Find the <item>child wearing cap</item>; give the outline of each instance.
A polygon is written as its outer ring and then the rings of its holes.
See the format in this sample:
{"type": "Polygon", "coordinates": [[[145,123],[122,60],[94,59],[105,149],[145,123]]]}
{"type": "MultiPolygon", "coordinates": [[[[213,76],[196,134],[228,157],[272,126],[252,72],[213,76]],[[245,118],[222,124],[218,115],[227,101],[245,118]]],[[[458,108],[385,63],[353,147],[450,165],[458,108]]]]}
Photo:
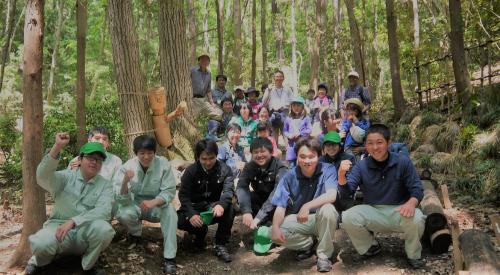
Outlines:
{"type": "Polygon", "coordinates": [[[208,225],[204,223],[200,214],[212,208],[213,218],[210,224],[218,224],[217,230],[215,236],[215,253],[223,262],[232,262],[232,257],[226,246],[231,236],[231,230],[234,219],[234,212],[232,201],[234,194],[234,178],[230,168],[225,164],[217,159],[218,147],[214,141],[202,140],[195,145],[195,156],[196,162],[188,167],[185,171],[181,179],[181,184],[179,192],[179,198],[181,206],[178,212],[178,228],[186,231],[195,236],[194,245],[197,250],[201,250],[205,249],[205,238],[208,231],[208,225]]]}
{"type": "Polygon", "coordinates": [[[227,127],[227,141],[218,148],[218,152],[217,159],[223,162],[230,167],[233,173],[234,177],[238,177],[246,161],[244,153],[244,149],[238,144],[241,136],[241,128],[238,124],[232,123],[227,127]]]}
{"type": "Polygon", "coordinates": [[[25,270],[25,274],[36,274],[42,266],[48,265],[57,255],[70,254],[82,255],[81,263],[83,270],[87,272],[103,272],[102,268],[96,264],[101,252],[107,248],[113,239],[115,232],[110,224],[113,195],[112,186],[109,181],[99,174],[102,165],[106,158],[106,152],[102,144],[97,142],[89,142],[81,147],[79,158],[80,164],[79,168],[73,170],[67,169],[56,171],[60,158],[60,151],[70,142],[69,133],[57,133],[53,147],[48,154],[44,156],[37,168],[36,176],[38,185],[52,194],[55,204],[51,216],[44,224],[42,229],[28,237],[33,255],[29,260],[25,270]]]}
{"type": "Polygon", "coordinates": [[[240,111],[241,105],[247,102],[247,100],[244,93],[245,90],[244,90],[243,86],[236,86],[234,92],[234,104],[233,111],[236,115],[240,115],[240,111]]]}
{"type": "Polygon", "coordinates": [[[176,233],[178,216],[172,203],[176,193],[176,183],[172,168],[169,162],[165,157],[156,155],[156,141],[153,137],[146,135],[142,135],[135,138],[133,142],[133,150],[136,156],[125,163],[121,168],[114,179],[114,183],[116,196],[115,196],[118,207],[116,218],[126,229],[129,234],[129,241],[137,245],[142,234],[142,220],[146,220],[152,222],[160,222],[163,239],[163,255],[164,259],[163,268],[165,274],[175,274],[176,270],[176,265],[175,260],[177,248],[177,240],[176,233]]]}
{"type": "MultiPolygon", "coordinates": [[[[95,127],[88,132],[88,142],[97,142],[101,143],[106,151],[106,158],[99,173],[103,177],[111,182],[112,179],[115,174],[120,168],[122,164],[122,160],[115,155],[107,151],[109,147],[110,143],[110,132],[107,128],[101,127],[95,127]]],[[[74,170],[78,168],[80,164],[80,159],[78,156],[69,162],[68,169],[74,170]]]]}
{"type": "Polygon", "coordinates": [[[259,101],[258,99],[259,95],[260,92],[253,87],[249,87],[246,92],[247,102],[250,106],[251,108],[251,115],[253,119],[253,120],[257,120],[259,115],[258,113],[260,108],[262,105],[259,101]]]}
{"type": "Polygon", "coordinates": [[[294,147],[299,138],[307,137],[311,134],[312,130],[311,120],[306,111],[304,107],[305,102],[303,97],[297,95],[292,101],[290,105],[290,115],[286,118],[283,129],[284,136],[288,139],[288,142],[286,152],[286,160],[291,166],[295,165],[296,157],[294,147]]]}
{"type": "Polygon", "coordinates": [[[341,137],[345,137],[345,141],[344,145],[345,151],[350,153],[354,155],[359,159],[364,152],[364,148],[363,143],[364,143],[365,131],[370,125],[369,121],[364,118],[362,111],[364,106],[360,99],[356,98],[352,98],[345,101],[346,107],[346,118],[343,120],[340,132],[341,137]]]}

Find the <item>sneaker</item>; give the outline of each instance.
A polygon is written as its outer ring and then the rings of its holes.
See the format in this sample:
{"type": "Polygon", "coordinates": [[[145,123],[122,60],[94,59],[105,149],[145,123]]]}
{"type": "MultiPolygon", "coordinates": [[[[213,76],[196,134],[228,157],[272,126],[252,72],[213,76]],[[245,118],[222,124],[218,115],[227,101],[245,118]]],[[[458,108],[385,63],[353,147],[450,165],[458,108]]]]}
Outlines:
{"type": "Polygon", "coordinates": [[[381,247],[378,241],[376,245],[372,245],[364,255],[363,253],[363,256],[370,257],[377,255],[381,251],[381,247]]]}
{"type": "Polygon", "coordinates": [[[216,245],[215,248],[215,253],[218,258],[227,263],[231,262],[232,261],[232,257],[228,251],[226,246],[224,245],[216,245]]]}
{"type": "Polygon", "coordinates": [[[297,257],[295,257],[297,261],[301,261],[309,258],[313,255],[315,254],[315,250],[318,242],[317,241],[315,238],[313,242],[309,249],[305,250],[301,250],[297,251],[296,256],[297,257]]]}
{"type": "Polygon", "coordinates": [[[25,269],[24,274],[29,275],[37,274],[39,270],[38,266],[37,266],[33,264],[28,264],[25,269]]]}
{"type": "Polygon", "coordinates": [[[84,273],[86,275],[105,275],[106,273],[104,269],[96,264],[96,265],[89,270],[85,270],[84,273]]]}
{"type": "Polygon", "coordinates": [[[425,264],[423,260],[421,259],[408,259],[408,263],[412,269],[419,269],[425,266],[425,264]]]}
{"type": "Polygon", "coordinates": [[[320,272],[327,272],[331,271],[332,267],[332,263],[329,259],[325,259],[319,258],[317,260],[317,271],[320,272]]]}
{"type": "Polygon", "coordinates": [[[176,263],[175,259],[166,259],[165,257],[163,265],[163,270],[164,274],[176,274],[176,263]]]}

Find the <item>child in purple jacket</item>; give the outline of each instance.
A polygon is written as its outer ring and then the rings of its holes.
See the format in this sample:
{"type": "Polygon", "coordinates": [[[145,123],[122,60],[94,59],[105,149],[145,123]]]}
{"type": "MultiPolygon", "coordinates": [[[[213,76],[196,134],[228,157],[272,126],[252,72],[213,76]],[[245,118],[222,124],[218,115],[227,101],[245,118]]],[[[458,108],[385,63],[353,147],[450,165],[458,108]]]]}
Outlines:
{"type": "Polygon", "coordinates": [[[288,140],[287,148],[286,153],[286,160],[289,164],[289,167],[294,166],[297,158],[294,149],[294,147],[299,138],[305,137],[309,137],[312,131],[311,118],[308,116],[304,106],[305,101],[303,97],[299,96],[294,98],[291,102],[290,107],[290,114],[285,121],[283,131],[285,136],[288,140]]]}

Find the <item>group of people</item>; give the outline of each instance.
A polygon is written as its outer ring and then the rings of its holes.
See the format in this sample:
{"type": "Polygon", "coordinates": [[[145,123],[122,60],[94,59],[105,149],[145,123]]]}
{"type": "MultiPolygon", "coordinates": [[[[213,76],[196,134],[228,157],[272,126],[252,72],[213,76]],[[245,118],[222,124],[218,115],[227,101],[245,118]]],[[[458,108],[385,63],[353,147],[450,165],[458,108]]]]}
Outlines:
{"type": "MultiPolygon", "coordinates": [[[[176,209],[172,203],[176,195],[176,182],[172,166],[166,158],[156,154],[157,144],[155,138],[145,135],[137,136],[133,143],[134,157],[124,163],[108,151],[110,132],[104,128],[94,128],[89,133],[88,142],[80,148],[79,154],[64,171],[56,171],[61,150],[70,142],[68,133],[57,133],[54,145],[38,166],[37,183],[50,193],[55,202],[52,214],[41,230],[29,237],[33,254],[26,268],[26,274],[35,274],[58,255],[68,253],[82,255],[82,269],[97,273],[103,271],[97,263],[99,255],[112,242],[115,232],[110,223],[113,217],[126,228],[128,242],[141,242],[142,220],[160,223],[163,236],[163,270],[165,274],[176,274],[177,229],[189,232],[194,250],[205,250],[208,226],[218,223],[213,251],[222,262],[232,262],[232,255],[227,246],[235,217],[240,211],[243,225],[253,231],[265,234],[269,241],[264,250],[254,251],[267,253],[272,243],[296,251],[296,260],[304,260],[316,254],[318,272],[329,272],[332,268],[335,231],[341,227],[345,230],[357,252],[368,258],[382,251],[374,233],[404,232],[406,254],[410,267],[423,267],[420,239],[424,230],[424,217],[418,206],[423,197],[423,188],[415,168],[407,155],[390,151],[391,137],[389,128],[381,124],[370,125],[366,114],[370,103],[365,88],[346,89],[341,110],[336,110],[327,94],[328,86],[319,84],[317,97],[308,95],[308,102],[283,86],[283,72],[275,72],[275,85],[265,90],[262,101],[258,101],[259,90],[236,88],[234,98],[223,88],[227,77],[216,76],[217,88],[210,90],[210,74],[206,70],[208,56],[202,55],[199,59],[200,66],[192,71],[194,105],[197,111],[205,110],[211,120],[208,136],[194,144],[195,162],[183,170],[178,196],[181,208],[176,209]],[[287,143],[284,162],[273,137],[277,133],[282,133],[287,143]],[[321,132],[318,137],[311,137],[311,125],[320,122],[321,132]],[[363,203],[354,206],[355,192],[363,192],[363,203]],[[226,132],[226,141],[218,140],[217,131],[226,132]],[[195,84],[196,80],[209,83],[207,85],[195,84]]],[[[350,75],[350,80],[356,81],[357,75],[350,75]]]]}

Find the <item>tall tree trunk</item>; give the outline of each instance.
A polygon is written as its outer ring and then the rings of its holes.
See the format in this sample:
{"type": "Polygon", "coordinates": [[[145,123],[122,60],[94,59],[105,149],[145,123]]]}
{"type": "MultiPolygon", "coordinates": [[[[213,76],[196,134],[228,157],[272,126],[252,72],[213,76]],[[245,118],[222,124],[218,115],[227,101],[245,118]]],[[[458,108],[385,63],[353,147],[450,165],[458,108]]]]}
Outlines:
{"type": "MultiPolygon", "coordinates": [[[[420,93],[421,90],[420,83],[420,75],[419,71],[420,71],[419,65],[420,59],[420,34],[419,15],[418,0],[412,0],[412,6],[414,37],[414,46],[415,64],[417,72],[417,80],[416,78],[417,85],[417,89],[420,93]]],[[[420,100],[419,101],[421,104],[420,100]]]]}
{"type": "Polygon", "coordinates": [[[395,112],[395,119],[397,120],[401,117],[404,112],[406,103],[403,94],[400,76],[399,48],[397,37],[397,20],[396,16],[394,12],[394,5],[393,0],[386,0],[387,24],[388,37],[389,51],[390,60],[391,78],[392,96],[395,112]]]}
{"type": "Polygon", "coordinates": [[[319,76],[320,58],[320,54],[321,34],[323,30],[323,21],[322,14],[326,8],[326,0],[316,0],[315,5],[315,11],[314,15],[315,20],[313,23],[313,28],[311,44],[311,71],[309,85],[311,89],[316,89],[318,82],[319,76]]]}
{"type": "Polygon", "coordinates": [[[334,37],[333,46],[333,53],[335,61],[334,66],[335,67],[334,72],[334,87],[332,87],[334,94],[335,101],[338,106],[339,102],[339,99],[342,88],[343,72],[343,66],[344,62],[341,61],[340,44],[341,40],[339,39],[340,35],[341,13],[341,8],[338,0],[332,0],[333,14],[333,25],[334,23],[333,32],[333,39],[334,37]]]}
{"type": "Polygon", "coordinates": [[[461,4],[460,0],[449,0],[449,8],[451,32],[450,33],[450,43],[456,87],[459,102],[464,111],[468,110],[470,95],[472,91],[472,87],[470,82],[470,78],[468,70],[468,66],[464,48],[463,28],[463,24],[461,12],[461,4]]]}
{"type": "Polygon", "coordinates": [[[61,38],[61,34],[64,20],[64,2],[61,0],[57,1],[58,11],[58,18],[56,27],[55,32],[54,44],[52,53],[50,70],[49,74],[49,78],[47,90],[47,101],[49,105],[52,103],[54,95],[53,93],[55,84],[54,83],[54,79],[55,73],[57,66],[57,60],[58,50],[61,38]]]}
{"type": "Polygon", "coordinates": [[[208,0],[204,0],[204,4],[203,31],[204,32],[203,35],[204,46],[203,47],[205,51],[210,52],[210,47],[208,29],[208,25],[209,11],[208,6],[209,2],[208,0]]]}
{"type": "Polygon", "coordinates": [[[263,84],[268,82],[267,69],[267,41],[266,20],[266,16],[267,12],[266,5],[266,0],[261,0],[261,15],[260,13],[261,19],[261,27],[260,31],[261,37],[262,62],[262,80],[263,84]]]}
{"type": "Polygon", "coordinates": [[[234,63],[233,67],[234,75],[234,81],[235,85],[242,85],[242,51],[241,24],[242,26],[241,9],[240,0],[234,0],[233,5],[233,9],[234,39],[234,63]]]}
{"type": "Polygon", "coordinates": [[[252,87],[255,87],[256,79],[256,53],[257,49],[256,30],[256,4],[257,0],[252,0],[252,57],[251,84],[252,87]]]}
{"type": "MultiPolygon", "coordinates": [[[[184,12],[181,4],[174,1],[159,1],[159,10],[158,23],[161,81],[167,92],[167,112],[173,111],[181,100],[185,100],[188,106],[188,110],[192,110],[192,89],[187,51],[187,40],[185,34],[185,25],[184,12]]],[[[195,118],[192,113],[188,111],[177,120],[171,122],[171,128],[175,142],[174,146],[182,151],[187,152],[191,151],[192,146],[200,137],[199,132],[196,128],[195,118]],[[179,143],[182,137],[188,140],[188,148],[180,148],[179,143]]]]}
{"type": "Polygon", "coordinates": [[[86,83],[85,82],[85,55],[86,43],[87,21],[87,0],[76,0],[76,9],[77,31],[77,63],[76,65],[77,69],[76,92],[76,114],[77,136],[77,147],[79,148],[87,142],[86,129],[85,104],[86,83]]]}
{"type": "Polygon", "coordinates": [[[30,256],[31,252],[28,237],[40,229],[46,218],[45,197],[43,189],[37,185],[36,178],[36,169],[42,157],[42,143],[39,138],[43,136],[43,110],[42,87],[43,51],[44,21],[44,0],[28,0],[26,3],[26,11],[24,32],[23,75],[23,140],[22,149],[23,207],[23,227],[19,243],[15,252],[9,262],[9,266],[15,266],[24,265],[30,256]]]}
{"type": "Polygon", "coordinates": [[[5,31],[4,31],[6,35],[4,44],[2,49],[0,77],[0,91],[1,93],[3,81],[5,68],[7,63],[10,51],[10,40],[12,39],[14,27],[16,10],[16,0],[9,0],[7,7],[7,13],[5,31]]]}
{"type": "Polygon", "coordinates": [[[196,2],[193,0],[188,0],[188,36],[189,42],[188,40],[189,52],[189,65],[197,64],[197,48],[196,50],[197,42],[197,36],[196,19],[195,14],[196,12],[194,4],[196,2]]]}
{"type": "Polygon", "coordinates": [[[378,43],[378,20],[377,5],[377,1],[373,1],[373,16],[374,20],[373,25],[373,39],[372,43],[370,47],[369,62],[369,71],[370,73],[368,78],[369,80],[368,86],[372,102],[373,102],[377,95],[378,84],[379,82],[381,70],[379,65],[378,58],[378,52],[379,48],[378,43]]]}
{"type": "Polygon", "coordinates": [[[224,34],[224,25],[223,16],[224,0],[215,0],[217,19],[217,26],[218,48],[218,74],[224,74],[224,60],[223,56],[224,48],[223,40],[224,34]]]}
{"type": "Polygon", "coordinates": [[[139,56],[138,38],[134,23],[131,0],[108,0],[108,22],[111,39],[114,67],[118,93],[120,100],[120,108],[122,119],[124,123],[125,139],[128,148],[129,156],[133,156],[132,144],[135,137],[144,134],[148,134],[152,132],[152,120],[149,114],[149,110],[145,78],[141,68],[139,56]]]}
{"type": "Polygon", "coordinates": [[[295,83],[295,87],[292,87],[294,92],[298,94],[298,84],[299,82],[297,78],[297,70],[298,72],[297,63],[297,50],[296,43],[297,45],[296,30],[296,25],[295,4],[295,0],[291,0],[291,15],[290,26],[291,24],[290,40],[292,47],[292,59],[291,63],[292,71],[292,79],[291,83],[295,83]]]}
{"type": "Polygon", "coordinates": [[[146,34],[144,44],[142,48],[143,49],[143,53],[144,59],[143,58],[144,67],[143,72],[145,73],[146,81],[146,85],[147,87],[150,82],[150,77],[149,68],[150,64],[149,61],[152,55],[152,52],[150,44],[153,39],[153,37],[151,19],[153,16],[151,10],[151,8],[152,2],[147,0],[145,2],[146,9],[145,10],[146,15],[145,22],[146,34]]]}
{"type": "Polygon", "coordinates": [[[364,58],[362,48],[362,41],[357,21],[355,17],[354,8],[354,0],[345,0],[348,15],[351,41],[351,45],[353,52],[354,69],[358,72],[360,76],[360,80],[363,85],[366,85],[365,81],[366,77],[365,72],[364,58]]]}
{"type": "Polygon", "coordinates": [[[278,6],[278,0],[272,0],[272,23],[274,35],[276,40],[275,44],[276,50],[276,59],[278,60],[278,64],[281,68],[284,62],[284,32],[283,19],[278,6]]]}

